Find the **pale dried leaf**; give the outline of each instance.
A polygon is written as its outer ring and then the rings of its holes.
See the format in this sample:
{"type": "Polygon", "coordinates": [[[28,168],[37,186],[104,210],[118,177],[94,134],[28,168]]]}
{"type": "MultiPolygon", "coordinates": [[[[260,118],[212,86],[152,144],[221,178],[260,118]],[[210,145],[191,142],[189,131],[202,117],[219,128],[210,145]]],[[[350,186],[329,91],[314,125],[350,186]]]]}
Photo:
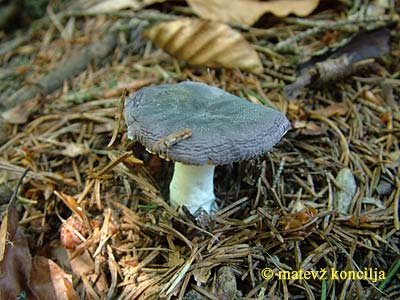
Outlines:
{"type": "Polygon", "coordinates": [[[85,249],[82,254],[79,255],[74,257],[74,252],[69,250],[67,250],[68,255],[70,260],[70,263],[73,273],[78,276],[82,276],[86,274],[89,274],[94,271],[95,264],[94,263],[93,259],[88,251],[88,250],[85,249]]]}
{"type": "Polygon", "coordinates": [[[336,180],[339,185],[342,189],[336,189],[334,195],[335,204],[338,211],[341,215],[349,215],[349,210],[352,200],[352,199],[356,192],[357,186],[354,176],[351,170],[347,168],[343,168],[337,175],[336,180]]]}
{"type": "Polygon", "coordinates": [[[197,15],[203,18],[213,20],[217,20],[221,22],[237,22],[248,25],[253,25],[264,13],[271,13],[279,17],[284,17],[292,13],[301,17],[309,15],[318,5],[319,0],[281,0],[262,2],[251,0],[187,0],[188,3],[197,15]]]}
{"type": "Polygon", "coordinates": [[[164,2],[167,0],[142,0],[144,1],[136,0],[105,0],[99,2],[87,9],[87,12],[92,13],[100,13],[113,11],[117,11],[121,10],[126,9],[138,10],[149,5],[156,3],[164,2]]]}
{"type": "Polygon", "coordinates": [[[185,261],[186,260],[182,257],[181,256],[179,252],[172,252],[168,253],[168,260],[166,264],[167,266],[176,267],[182,265],[185,261]]]}
{"type": "Polygon", "coordinates": [[[303,135],[315,136],[318,135],[324,134],[326,130],[314,122],[312,121],[298,120],[296,120],[292,122],[292,128],[295,129],[300,129],[300,133],[303,135]]]}
{"type": "Polygon", "coordinates": [[[211,275],[211,267],[203,267],[201,268],[197,268],[192,271],[192,273],[197,284],[199,286],[207,283],[211,275]]]}
{"type": "Polygon", "coordinates": [[[234,299],[236,295],[237,289],[236,277],[232,268],[228,266],[222,266],[218,271],[217,277],[215,285],[215,289],[214,293],[218,299],[225,300],[227,300],[234,299]]]}
{"type": "Polygon", "coordinates": [[[32,265],[31,282],[32,288],[39,299],[54,300],[78,300],[79,296],[74,289],[72,283],[72,276],[67,274],[54,262],[44,257],[38,256],[33,258],[32,265]]]}
{"type": "Polygon", "coordinates": [[[380,199],[372,197],[365,197],[363,198],[362,199],[362,203],[365,204],[369,204],[374,205],[378,208],[380,209],[384,209],[386,208],[385,206],[380,199]]]}
{"type": "Polygon", "coordinates": [[[16,106],[9,110],[5,111],[2,115],[3,119],[12,124],[22,124],[26,123],[29,117],[34,111],[38,109],[39,102],[39,98],[34,98],[29,100],[28,100],[16,106]]]}
{"type": "Polygon", "coordinates": [[[261,73],[263,69],[260,59],[257,53],[241,34],[224,24],[210,21],[195,19],[184,18],[174,21],[162,22],[144,31],[144,36],[148,38],[158,46],[177,58],[188,62],[189,64],[216,67],[236,68],[254,73],[261,73]]]}
{"type": "Polygon", "coordinates": [[[394,151],[390,153],[389,154],[390,160],[393,162],[389,164],[393,166],[393,168],[396,168],[400,166],[400,150],[396,150],[398,151],[394,151]]]}
{"type": "Polygon", "coordinates": [[[65,149],[61,151],[61,154],[65,156],[72,157],[77,157],[77,156],[86,154],[90,152],[90,150],[88,146],[84,144],[80,144],[71,142],[66,145],[65,149]]]}
{"type": "Polygon", "coordinates": [[[54,191],[54,194],[62,200],[70,209],[73,212],[82,220],[83,220],[83,214],[81,206],[79,205],[73,197],[62,192],[54,191]]]}

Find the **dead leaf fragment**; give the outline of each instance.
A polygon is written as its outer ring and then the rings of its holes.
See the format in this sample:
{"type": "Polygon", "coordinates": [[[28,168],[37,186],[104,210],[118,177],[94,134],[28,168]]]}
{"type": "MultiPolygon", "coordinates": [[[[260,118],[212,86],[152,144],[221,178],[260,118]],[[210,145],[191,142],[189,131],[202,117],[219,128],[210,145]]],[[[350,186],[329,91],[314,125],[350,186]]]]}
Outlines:
{"type": "Polygon", "coordinates": [[[194,270],[193,271],[192,273],[197,284],[197,285],[206,284],[209,279],[211,275],[211,267],[204,267],[202,268],[198,268],[194,270]]]}
{"type": "Polygon", "coordinates": [[[317,214],[317,210],[315,208],[311,207],[305,207],[304,209],[300,211],[296,211],[286,217],[285,218],[282,222],[283,226],[284,226],[285,230],[291,230],[299,228],[311,221],[317,214]]]}
{"type": "Polygon", "coordinates": [[[241,34],[235,30],[224,24],[205,20],[184,18],[173,21],[162,22],[144,31],[144,36],[148,38],[159,47],[179,59],[184,60],[193,65],[200,65],[214,67],[236,68],[254,73],[261,73],[263,69],[261,61],[257,53],[241,34]]]}
{"type": "Polygon", "coordinates": [[[79,205],[73,197],[62,192],[54,191],[54,194],[62,200],[70,209],[73,212],[81,219],[79,220],[83,220],[84,217],[81,206],[79,205]]]}
{"type": "Polygon", "coordinates": [[[214,293],[217,298],[223,300],[225,300],[234,299],[236,295],[237,289],[236,277],[232,268],[228,266],[222,266],[218,271],[217,277],[215,285],[215,289],[214,293]]]}
{"type": "Polygon", "coordinates": [[[295,129],[299,129],[299,133],[303,135],[314,136],[325,134],[326,130],[314,122],[312,121],[298,120],[296,120],[292,122],[292,128],[295,129]]]}
{"type": "Polygon", "coordinates": [[[339,214],[344,215],[349,215],[349,210],[351,205],[352,199],[355,194],[357,189],[357,185],[353,174],[351,170],[347,168],[344,168],[337,174],[336,179],[337,183],[341,186],[341,190],[335,188],[334,197],[334,202],[338,210],[339,214]]]}
{"type": "Polygon", "coordinates": [[[159,3],[167,1],[165,0],[142,0],[144,1],[136,0],[103,0],[93,5],[89,8],[87,10],[88,13],[101,13],[113,11],[117,11],[121,10],[126,9],[138,10],[155,3],[159,3]]]}
{"type": "Polygon", "coordinates": [[[344,222],[346,224],[355,228],[373,228],[369,222],[370,222],[368,215],[361,215],[357,221],[356,217],[353,215],[351,215],[349,219],[344,222]]]}
{"type": "Polygon", "coordinates": [[[5,240],[6,246],[4,259],[0,263],[0,267],[2,275],[0,278],[0,299],[16,299],[22,292],[26,293],[27,297],[26,299],[38,299],[33,293],[30,286],[29,279],[31,271],[31,257],[26,238],[21,229],[18,226],[16,232],[12,237],[10,236],[5,240]]]}
{"type": "Polygon", "coordinates": [[[318,6],[319,0],[282,0],[263,2],[251,0],[187,0],[188,3],[197,15],[203,18],[223,22],[237,22],[252,26],[264,13],[271,13],[279,17],[284,17],[292,13],[298,16],[303,17],[308,15],[318,6]]]}
{"type": "Polygon", "coordinates": [[[32,288],[39,299],[56,300],[78,300],[79,296],[74,289],[72,283],[72,276],[67,274],[54,262],[42,256],[37,256],[33,258],[32,265],[31,282],[32,288]]]}
{"type": "Polygon", "coordinates": [[[2,115],[3,119],[12,124],[22,124],[26,123],[29,117],[34,111],[38,109],[39,99],[40,98],[36,97],[18,105],[9,110],[5,111],[2,115]]]}
{"type": "Polygon", "coordinates": [[[70,250],[74,250],[79,245],[84,242],[89,233],[88,228],[79,220],[78,216],[74,215],[75,216],[71,216],[62,224],[60,232],[60,237],[61,245],[65,248],[70,250]]]}
{"type": "Polygon", "coordinates": [[[337,115],[342,116],[347,114],[349,108],[348,108],[347,104],[343,102],[338,102],[340,103],[334,103],[325,108],[314,110],[309,111],[313,114],[326,117],[328,118],[332,116],[337,115]]]}
{"type": "Polygon", "coordinates": [[[65,149],[60,152],[62,155],[70,157],[76,157],[80,155],[84,155],[90,152],[90,150],[88,146],[84,144],[80,144],[71,142],[66,145],[65,149]]]}
{"type": "Polygon", "coordinates": [[[15,202],[16,196],[14,193],[8,205],[8,206],[0,228],[0,299],[17,299],[22,293],[27,300],[39,299],[34,294],[30,287],[31,261],[31,256],[27,240],[22,230],[19,226],[18,214],[15,202]]]}

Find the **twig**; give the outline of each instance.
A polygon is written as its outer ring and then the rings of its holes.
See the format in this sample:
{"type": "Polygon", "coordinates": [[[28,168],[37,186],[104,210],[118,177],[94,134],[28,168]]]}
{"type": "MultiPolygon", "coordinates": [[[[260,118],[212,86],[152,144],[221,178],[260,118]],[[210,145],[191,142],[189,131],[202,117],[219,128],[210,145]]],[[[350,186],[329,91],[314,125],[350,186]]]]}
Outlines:
{"type": "Polygon", "coordinates": [[[14,205],[14,203],[16,200],[18,192],[19,189],[22,184],[23,180],[26,176],[30,170],[30,167],[29,167],[25,169],[25,170],[21,176],[18,182],[12,195],[10,200],[9,205],[14,205]]]}
{"type": "Polygon", "coordinates": [[[183,129],[173,133],[167,136],[162,138],[154,143],[152,147],[151,151],[162,154],[167,153],[168,148],[169,148],[182,141],[191,137],[192,133],[191,129],[189,128],[183,128],[183,129]]]}
{"type": "Polygon", "coordinates": [[[81,73],[92,60],[100,60],[106,57],[114,48],[116,44],[116,33],[108,33],[101,41],[93,43],[87,47],[71,55],[68,62],[64,61],[59,64],[47,75],[39,79],[35,85],[23,87],[11,96],[11,97],[3,99],[0,98],[0,112],[6,110],[10,109],[19,104],[25,101],[33,98],[38,94],[49,94],[60,88],[66,79],[76,76],[81,73]]]}
{"type": "Polygon", "coordinates": [[[275,51],[280,52],[284,52],[288,50],[291,45],[307,37],[315,35],[324,30],[335,30],[339,29],[344,30],[351,32],[355,32],[362,28],[367,26],[367,24],[377,22],[382,22],[386,23],[391,22],[399,22],[398,18],[391,16],[383,16],[379,17],[372,17],[368,18],[352,20],[349,19],[336,21],[320,21],[308,20],[297,18],[286,18],[285,20],[286,22],[300,25],[312,26],[312,27],[296,35],[282,41],[278,43],[275,47],[275,51]]]}
{"type": "Polygon", "coordinates": [[[116,117],[114,128],[111,140],[110,141],[107,146],[107,147],[111,147],[115,141],[117,137],[119,130],[122,118],[124,108],[124,104],[127,93],[127,89],[124,89],[122,94],[121,96],[118,113],[116,117]]]}
{"type": "Polygon", "coordinates": [[[62,18],[76,16],[76,17],[95,16],[103,15],[108,16],[112,16],[124,18],[143,20],[154,21],[167,21],[174,20],[179,17],[174,15],[168,14],[164,14],[154,10],[143,10],[136,12],[115,11],[105,12],[106,11],[101,12],[97,12],[79,11],[75,10],[59,14],[58,17],[62,18]]]}
{"type": "Polygon", "coordinates": [[[284,19],[285,22],[292,24],[302,25],[303,26],[318,27],[322,29],[340,29],[347,25],[366,26],[366,22],[367,23],[397,21],[399,20],[393,16],[389,16],[385,15],[386,16],[378,16],[368,17],[361,19],[348,19],[336,21],[324,20],[315,20],[290,17],[284,19]]]}

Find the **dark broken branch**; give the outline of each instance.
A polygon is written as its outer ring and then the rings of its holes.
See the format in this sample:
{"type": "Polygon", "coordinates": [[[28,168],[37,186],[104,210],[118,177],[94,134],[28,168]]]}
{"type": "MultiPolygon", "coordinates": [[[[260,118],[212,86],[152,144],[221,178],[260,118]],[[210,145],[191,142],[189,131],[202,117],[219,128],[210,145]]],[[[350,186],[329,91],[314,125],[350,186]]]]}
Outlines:
{"type": "Polygon", "coordinates": [[[388,28],[382,28],[374,31],[358,33],[346,46],[335,51],[335,53],[323,58],[314,58],[300,66],[300,75],[294,83],[288,85],[284,88],[284,92],[287,98],[292,99],[296,98],[304,87],[311,84],[315,86],[320,86],[333,83],[354,73],[361,67],[374,61],[374,59],[378,59],[383,55],[389,52],[389,48],[390,34],[388,28]]]}

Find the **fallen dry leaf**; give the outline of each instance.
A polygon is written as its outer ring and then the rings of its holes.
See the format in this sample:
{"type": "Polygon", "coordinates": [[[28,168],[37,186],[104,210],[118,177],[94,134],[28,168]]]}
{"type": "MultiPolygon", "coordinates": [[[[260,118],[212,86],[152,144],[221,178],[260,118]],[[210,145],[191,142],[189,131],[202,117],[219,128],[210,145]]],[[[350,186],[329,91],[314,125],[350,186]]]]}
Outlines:
{"type": "Polygon", "coordinates": [[[369,215],[361,215],[358,219],[353,215],[351,215],[349,219],[343,222],[345,223],[345,224],[355,228],[374,228],[374,224],[370,224],[371,219],[367,216],[369,215]]]}
{"type": "Polygon", "coordinates": [[[214,293],[217,298],[223,300],[228,300],[236,298],[237,288],[237,284],[235,274],[233,268],[229,266],[222,266],[218,271],[214,288],[214,293]]]}
{"type": "MultiPolygon", "coordinates": [[[[97,290],[102,291],[108,290],[109,288],[107,285],[107,280],[104,273],[99,273],[99,274],[95,272],[95,263],[92,257],[92,255],[87,249],[83,249],[82,253],[76,255],[73,251],[67,250],[67,253],[70,260],[70,263],[73,274],[80,276],[84,276],[91,282],[96,286],[97,290]]],[[[93,296],[91,295],[91,291],[86,290],[86,299],[93,299],[93,296]]]]}
{"type": "Polygon", "coordinates": [[[89,9],[88,7],[87,12],[92,13],[100,13],[104,12],[117,11],[121,10],[126,9],[138,10],[155,3],[159,3],[167,1],[168,0],[142,0],[144,1],[136,0],[104,0],[92,5],[89,9]]]}
{"type": "Polygon", "coordinates": [[[292,128],[295,129],[299,129],[302,135],[315,136],[325,134],[326,130],[314,122],[312,121],[298,120],[296,120],[292,122],[292,128]]]}
{"type": "Polygon", "coordinates": [[[144,36],[148,38],[159,47],[179,59],[187,61],[190,65],[200,65],[214,67],[236,68],[254,73],[261,73],[263,70],[262,64],[257,53],[241,34],[224,24],[205,20],[184,18],[173,21],[162,22],[144,31],[144,36]]]}
{"type": "Polygon", "coordinates": [[[295,212],[287,216],[282,222],[283,226],[284,226],[285,230],[289,230],[296,229],[306,224],[317,215],[317,211],[315,208],[311,207],[305,207],[303,210],[295,212]]]}
{"type": "Polygon", "coordinates": [[[32,288],[39,299],[54,300],[78,300],[79,296],[74,289],[72,283],[72,276],[67,274],[54,262],[44,257],[38,256],[33,258],[32,265],[31,284],[32,288]]]}
{"type": "Polygon", "coordinates": [[[76,214],[82,221],[83,219],[83,214],[81,206],[77,203],[75,199],[71,196],[62,192],[54,191],[54,194],[58,197],[68,206],[70,210],[76,214]]]}
{"type": "Polygon", "coordinates": [[[253,25],[264,13],[271,13],[279,17],[284,17],[292,13],[301,17],[309,15],[319,4],[319,0],[280,0],[264,2],[249,0],[187,0],[188,3],[197,15],[203,18],[223,22],[237,22],[248,25],[253,25]]]}
{"type": "Polygon", "coordinates": [[[357,183],[353,174],[352,170],[348,168],[344,168],[339,171],[336,177],[337,184],[339,185],[341,189],[336,188],[334,192],[334,202],[335,206],[340,214],[345,216],[350,214],[350,209],[353,198],[356,193],[357,189],[357,183]]]}
{"type": "Polygon", "coordinates": [[[88,229],[79,219],[77,215],[73,215],[75,216],[71,216],[61,225],[60,236],[61,245],[65,248],[70,250],[74,250],[79,245],[84,242],[89,233],[88,229]]]}
{"type": "Polygon", "coordinates": [[[198,285],[205,284],[207,283],[211,275],[211,270],[213,269],[209,266],[205,267],[199,268],[197,268],[192,271],[193,276],[195,280],[198,285]]]}
{"type": "Polygon", "coordinates": [[[349,108],[348,108],[347,104],[343,102],[338,102],[340,103],[334,103],[325,108],[323,108],[315,110],[311,110],[310,113],[313,114],[326,117],[328,118],[332,116],[337,115],[342,116],[347,114],[349,108]]]}
{"type": "Polygon", "coordinates": [[[15,200],[16,198],[14,194],[9,203],[1,225],[0,232],[0,299],[17,299],[17,297],[22,296],[27,300],[39,299],[34,294],[30,286],[29,280],[31,272],[31,256],[26,238],[19,225],[18,215],[15,200]]]}
{"type": "Polygon", "coordinates": [[[90,151],[89,147],[85,144],[74,143],[72,142],[65,145],[65,149],[64,149],[59,153],[61,154],[68,157],[75,157],[89,153],[90,151]]]}
{"type": "Polygon", "coordinates": [[[21,230],[18,226],[15,233],[2,242],[6,242],[4,259],[0,263],[0,268],[2,276],[0,278],[0,299],[17,299],[18,296],[24,294],[27,300],[38,299],[33,293],[30,286],[29,279],[31,272],[31,257],[26,238],[21,230]]]}
{"type": "Polygon", "coordinates": [[[38,109],[39,99],[38,97],[31,99],[24,102],[16,106],[9,110],[5,111],[2,115],[3,119],[12,124],[22,124],[26,123],[29,117],[34,111],[38,109]]]}

